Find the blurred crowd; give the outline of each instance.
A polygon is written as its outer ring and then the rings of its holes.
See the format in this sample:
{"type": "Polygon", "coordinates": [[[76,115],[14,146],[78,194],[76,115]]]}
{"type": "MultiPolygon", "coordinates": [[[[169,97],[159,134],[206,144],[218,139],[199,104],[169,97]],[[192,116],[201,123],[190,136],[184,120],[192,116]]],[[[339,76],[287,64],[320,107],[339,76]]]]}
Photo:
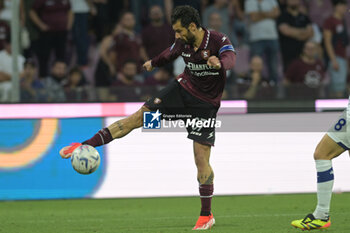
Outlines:
{"type": "MultiPolygon", "coordinates": [[[[349,3],[345,0],[147,0],[20,0],[20,48],[21,54],[18,58],[22,102],[111,101],[142,101],[167,84],[170,79],[181,73],[185,67],[181,57],[167,66],[146,73],[142,69],[143,62],[154,57],[174,42],[174,34],[170,22],[171,12],[177,5],[190,5],[200,12],[203,26],[209,29],[222,32],[229,37],[237,52],[237,64],[233,70],[228,71],[227,86],[223,95],[223,99],[235,99],[240,98],[253,99],[314,98],[342,98],[347,95],[349,71],[349,36],[350,22],[349,3]]],[[[0,0],[0,102],[9,102],[11,94],[12,55],[10,30],[13,4],[11,0],[0,0]]]]}

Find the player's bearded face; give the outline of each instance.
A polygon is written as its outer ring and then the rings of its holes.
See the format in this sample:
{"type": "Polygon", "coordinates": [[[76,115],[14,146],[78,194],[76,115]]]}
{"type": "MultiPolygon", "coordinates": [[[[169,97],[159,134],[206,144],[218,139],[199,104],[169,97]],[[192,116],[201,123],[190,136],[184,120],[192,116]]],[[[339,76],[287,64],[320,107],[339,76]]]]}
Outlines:
{"type": "Polygon", "coordinates": [[[173,30],[175,31],[175,35],[176,39],[180,40],[187,44],[193,44],[195,41],[195,35],[191,32],[189,28],[187,28],[183,27],[179,19],[174,25],[173,23],[173,30]]]}
{"type": "Polygon", "coordinates": [[[186,40],[185,42],[188,44],[193,44],[195,41],[195,36],[191,31],[187,29],[187,35],[185,36],[186,40]]]}

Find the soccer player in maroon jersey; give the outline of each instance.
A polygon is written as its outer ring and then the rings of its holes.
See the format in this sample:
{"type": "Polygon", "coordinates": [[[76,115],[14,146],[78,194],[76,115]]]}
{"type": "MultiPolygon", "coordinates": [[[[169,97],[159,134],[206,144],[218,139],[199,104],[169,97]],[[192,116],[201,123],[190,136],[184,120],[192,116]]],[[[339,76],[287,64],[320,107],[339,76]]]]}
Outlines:
{"type": "MultiPolygon", "coordinates": [[[[226,36],[220,33],[208,30],[200,26],[200,18],[197,10],[189,6],[180,6],[174,9],[172,16],[172,26],[175,32],[175,43],[170,47],[154,58],[144,63],[143,67],[149,72],[155,67],[162,66],[174,60],[179,56],[182,56],[186,64],[185,71],[181,74],[166,87],[155,95],[149,100],[135,113],[128,117],[118,121],[107,127],[101,130],[90,139],[81,143],[90,145],[95,147],[100,146],[127,135],[130,131],[143,125],[143,112],[158,111],[165,115],[175,115],[192,116],[189,118],[197,120],[200,119],[204,120],[215,119],[218,110],[226,78],[226,70],[233,68],[236,57],[234,48],[226,36]]],[[[215,221],[211,209],[211,201],[213,193],[213,184],[214,174],[209,162],[211,148],[214,144],[215,138],[215,126],[210,125],[208,128],[200,127],[202,128],[187,126],[188,138],[193,140],[195,162],[198,171],[197,176],[199,184],[199,190],[202,207],[201,208],[200,216],[193,230],[202,230],[209,229],[214,225],[215,221]]],[[[60,154],[63,158],[69,158],[74,150],[82,144],[80,143],[74,143],[61,149],[60,154]]],[[[187,120],[182,118],[178,119],[187,120]]]]}

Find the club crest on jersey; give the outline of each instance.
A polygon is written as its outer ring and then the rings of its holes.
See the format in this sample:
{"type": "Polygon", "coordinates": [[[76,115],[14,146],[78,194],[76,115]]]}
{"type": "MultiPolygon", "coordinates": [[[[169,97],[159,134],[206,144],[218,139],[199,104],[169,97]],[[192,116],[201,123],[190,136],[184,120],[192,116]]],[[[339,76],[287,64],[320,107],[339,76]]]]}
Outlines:
{"type": "Polygon", "coordinates": [[[206,60],[208,60],[208,59],[210,56],[210,50],[202,50],[201,53],[202,58],[206,60]]]}

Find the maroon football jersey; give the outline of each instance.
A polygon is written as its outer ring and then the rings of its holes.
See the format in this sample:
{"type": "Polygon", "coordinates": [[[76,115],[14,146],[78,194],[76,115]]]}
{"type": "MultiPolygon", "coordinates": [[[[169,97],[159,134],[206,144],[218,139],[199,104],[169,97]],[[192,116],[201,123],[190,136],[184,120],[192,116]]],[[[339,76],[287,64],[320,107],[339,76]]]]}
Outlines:
{"type": "Polygon", "coordinates": [[[179,56],[182,56],[186,65],[184,72],[177,77],[178,82],[189,92],[194,96],[206,102],[208,102],[218,107],[220,106],[220,102],[226,79],[226,74],[223,64],[221,69],[217,70],[212,68],[207,65],[207,61],[210,56],[215,56],[220,59],[224,53],[235,53],[234,47],[226,36],[218,32],[213,31],[209,31],[203,28],[205,32],[203,40],[197,51],[195,51],[192,45],[186,44],[177,39],[174,44],[169,48],[165,50],[159,55],[152,59],[152,66],[157,67],[162,66],[174,60],[179,56]]]}
{"type": "Polygon", "coordinates": [[[142,46],[142,41],[140,36],[138,35],[130,35],[126,33],[118,33],[114,38],[114,48],[116,52],[117,56],[117,71],[121,71],[121,70],[123,66],[126,61],[131,59],[137,62],[138,70],[142,69],[141,68],[140,55],[140,50],[142,46]]]}
{"type": "Polygon", "coordinates": [[[303,83],[308,86],[312,88],[313,87],[318,87],[321,83],[325,76],[325,69],[321,61],[319,60],[312,64],[305,63],[301,58],[297,58],[299,59],[294,60],[287,69],[285,76],[292,83],[303,83]]]}
{"type": "Polygon", "coordinates": [[[33,7],[34,12],[35,10],[39,16],[44,23],[48,25],[49,29],[49,31],[65,31],[67,30],[68,22],[68,14],[71,9],[70,1],[68,0],[35,0],[32,7],[33,7]]]}

